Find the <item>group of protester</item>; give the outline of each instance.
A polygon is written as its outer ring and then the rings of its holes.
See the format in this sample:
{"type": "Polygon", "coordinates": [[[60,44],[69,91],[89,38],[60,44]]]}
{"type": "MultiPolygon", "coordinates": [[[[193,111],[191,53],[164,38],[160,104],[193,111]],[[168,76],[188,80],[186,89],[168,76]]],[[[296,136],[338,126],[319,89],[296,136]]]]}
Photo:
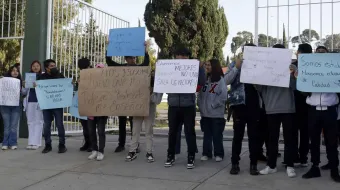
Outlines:
{"type": "MultiPolygon", "coordinates": [[[[291,75],[289,88],[247,84],[240,83],[240,73],[243,60],[239,60],[229,65],[228,71],[224,75],[219,60],[213,59],[199,65],[198,80],[196,93],[178,94],[168,93],[168,110],[169,132],[167,158],[164,167],[170,167],[174,165],[176,159],[175,155],[180,153],[180,139],[183,124],[188,148],[188,156],[187,169],[195,168],[195,155],[198,151],[197,149],[195,127],[196,103],[199,107],[201,118],[201,129],[204,133],[202,161],[206,161],[214,157],[216,162],[224,160],[223,133],[225,126],[225,109],[227,101],[230,107],[229,114],[232,113],[234,134],[232,145],[232,166],[230,174],[235,175],[240,172],[239,162],[246,125],[249,140],[250,164],[250,175],[265,175],[277,172],[278,145],[280,133],[280,129],[282,125],[284,138],[284,163],[289,177],[295,177],[294,162],[304,167],[308,166],[308,153],[311,152],[311,161],[313,166],[302,178],[312,178],[321,176],[319,168],[320,158],[320,136],[323,128],[329,163],[321,168],[331,170],[331,176],[334,181],[340,182],[338,167],[339,163],[337,150],[339,139],[337,124],[339,98],[336,93],[304,93],[296,90],[297,62],[290,64],[291,75]],[[267,167],[258,172],[257,165],[259,160],[267,161],[267,167]],[[263,145],[266,145],[267,155],[263,155],[263,145]],[[231,86],[230,92],[227,91],[227,85],[231,86]]],[[[51,125],[53,120],[58,130],[59,142],[58,153],[65,153],[67,149],[65,145],[65,130],[63,124],[63,108],[40,110],[35,88],[25,88],[24,82],[22,82],[23,107],[26,112],[29,131],[28,149],[37,149],[42,145],[41,138],[43,130],[45,141],[45,146],[41,153],[47,153],[52,151],[51,133],[51,125]]],[[[131,146],[125,161],[134,161],[140,151],[140,133],[144,122],[146,138],[146,157],[148,162],[154,162],[153,149],[153,127],[156,115],[156,105],[161,102],[162,94],[153,92],[154,81],[154,74],[151,78],[149,117],[119,117],[119,144],[114,152],[122,152],[125,148],[127,119],[130,123],[132,134],[131,146]]],[[[107,123],[108,116],[94,117],[87,116],[87,120],[80,120],[83,127],[85,143],[79,150],[91,152],[88,159],[95,159],[99,161],[104,159],[105,137],[105,127],[107,123]]],[[[4,122],[4,139],[2,145],[2,150],[17,149],[17,130],[20,113],[20,105],[18,106],[1,106],[1,112],[4,122]]],[[[42,67],[38,60],[31,64],[31,72],[37,73],[37,80],[44,80],[65,78],[57,69],[55,60],[44,60],[45,73],[42,72],[42,67]]],[[[111,57],[105,57],[108,67],[123,66],[149,66],[149,56],[146,50],[144,61],[141,65],[136,65],[136,56],[125,56],[125,65],[113,61],[111,57]]],[[[185,48],[179,48],[174,54],[176,59],[191,59],[191,52],[185,48]]],[[[22,80],[18,67],[11,67],[6,76],[22,80]]],[[[83,58],[78,61],[78,65],[81,70],[92,68],[90,60],[83,58]]],[[[312,53],[312,47],[307,44],[300,44],[298,54],[312,53]]],[[[315,52],[324,53],[329,51],[320,45],[315,52]]],[[[95,68],[104,68],[105,64],[96,64],[95,68]]],[[[272,48],[284,48],[284,45],[277,44],[272,48]]],[[[81,81],[77,81],[75,91],[81,81]]],[[[251,43],[245,46],[256,46],[251,43]]]]}

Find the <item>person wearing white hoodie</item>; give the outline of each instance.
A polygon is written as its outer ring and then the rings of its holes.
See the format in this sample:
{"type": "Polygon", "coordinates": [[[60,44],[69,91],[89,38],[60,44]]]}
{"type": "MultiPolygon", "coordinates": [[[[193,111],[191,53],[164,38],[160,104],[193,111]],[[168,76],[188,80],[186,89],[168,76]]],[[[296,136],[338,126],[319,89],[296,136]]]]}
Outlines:
{"type": "Polygon", "coordinates": [[[220,162],[224,159],[223,137],[223,133],[225,126],[226,121],[224,117],[226,100],[227,100],[227,87],[224,80],[224,75],[218,59],[212,59],[206,63],[207,80],[204,87],[200,91],[198,97],[198,104],[200,109],[201,119],[201,129],[204,133],[203,146],[203,154],[201,158],[202,161],[206,161],[213,156],[212,152],[214,149],[214,154],[216,162],[220,162]]]}

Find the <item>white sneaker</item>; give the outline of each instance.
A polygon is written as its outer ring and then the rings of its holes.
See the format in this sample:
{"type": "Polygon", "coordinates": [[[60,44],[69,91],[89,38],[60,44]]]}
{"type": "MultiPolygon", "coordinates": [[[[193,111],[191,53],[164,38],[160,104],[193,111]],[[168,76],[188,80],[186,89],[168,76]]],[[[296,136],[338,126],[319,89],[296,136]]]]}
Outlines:
{"type": "Polygon", "coordinates": [[[93,159],[97,158],[98,152],[96,151],[92,151],[91,155],[87,158],[90,160],[94,160],[93,159]]]}
{"type": "Polygon", "coordinates": [[[8,146],[2,146],[2,150],[8,150],[8,146]]]}
{"type": "Polygon", "coordinates": [[[220,162],[224,160],[222,159],[224,158],[217,156],[215,159],[216,162],[220,162]]]}
{"type": "Polygon", "coordinates": [[[97,159],[97,161],[102,161],[104,158],[104,154],[100,152],[98,152],[97,159]]]}
{"type": "Polygon", "coordinates": [[[206,156],[202,156],[201,159],[201,161],[207,161],[209,158],[206,156]]]}
{"type": "Polygon", "coordinates": [[[32,147],[31,145],[31,150],[36,150],[40,147],[39,146],[33,145],[32,147]]]}
{"type": "Polygon", "coordinates": [[[268,166],[265,167],[267,168],[265,168],[259,172],[261,175],[265,175],[272,174],[277,172],[277,169],[276,168],[272,169],[268,166]]]}
{"type": "Polygon", "coordinates": [[[287,173],[288,177],[292,178],[296,177],[295,169],[292,167],[287,167],[287,173]]]}
{"type": "Polygon", "coordinates": [[[11,150],[17,150],[17,146],[11,146],[11,150]]]}
{"type": "Polygon", "coordinates": [[[32,147],[32,145],[29,145],[25,148],[28,150],[32,150],[33,145],[32,147]]]}

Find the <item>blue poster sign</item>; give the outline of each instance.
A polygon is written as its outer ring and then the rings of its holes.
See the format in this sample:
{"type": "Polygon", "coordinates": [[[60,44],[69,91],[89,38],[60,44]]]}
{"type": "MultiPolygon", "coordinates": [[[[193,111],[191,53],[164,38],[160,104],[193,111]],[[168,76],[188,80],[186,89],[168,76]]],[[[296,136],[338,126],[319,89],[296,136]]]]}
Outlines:
{"type": "Polygon", "coordinates": [[[109,43],[107,53],[108,56],[144,56],[145,54],[145,45],[144,47],[145,39],[145,27],[138,27],[134,28],[126,28],[112,29],[110,30],[109,39],[109,43]]]}
{"type": "Polygon", "coordinates": [[[72,104],[70,108],[70,114],[74,117],[79,118],[77,119],[87,120],[87,117],[85,116],[81,116],[79,115],[78,102],[78,91],[77,91],[74,96],[72,102],[72,104]]]}
{"type": "Polygon", "coordinates": [[[34,88],[34,82],[36,82],[36,73],[25,73],[25,88],[34,88]]]}
{"type": "Polygon", "coordinates": [[[39,103],[39,105],[42,110],[59,108],[63,108],[68,107],[72,105],[73,89],[72,79],[68,78],[64,78],[62,79],[43,80],[39,80],[35,83],[37,84],[36,89],[37,98],[39,103]]]}

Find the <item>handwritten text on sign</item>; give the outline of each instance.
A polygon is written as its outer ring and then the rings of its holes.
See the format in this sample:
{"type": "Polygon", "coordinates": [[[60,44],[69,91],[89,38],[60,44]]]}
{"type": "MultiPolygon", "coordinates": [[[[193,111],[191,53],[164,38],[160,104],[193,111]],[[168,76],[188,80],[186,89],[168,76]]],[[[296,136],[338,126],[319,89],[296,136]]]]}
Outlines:
{"type": "Polygon", "coordinates": [[[25,76],[25,88],[34,88],[34,84],[36,81],[36,77],[37,77],[36,73],[26,73],[25,76]]]}
{"type": "Polygon", "coordinates": [[[145,54],[145,48],[144,44],[145,40],[145,27],[138,27],[134,28],[127,28],[111,29],[110,31],[109,38],[108,53],[107,51],[108,56],[144,56],[145,54]]]}
{"type": "Polygon", "coordinates": [[[246,46],[244,49],[244,60],[242,65],[240,81],[243,83],[255,84],[272,86],[285,87],[289,87],[290,77],[290,73],[289,66],[291,63],[292,51],[287,49],[270,48],[256,47],[252,47],[246,46]]]}
{"type": "Polygon", "coordinates": [[[15,78],[7,77],[5,77],[0,79],[0,105],[7,106],[19,106],[20,92],[20,80],[15,78]]]}
{"type": "Polygon", "coordinates": [[[72,105],[72,100],[73,90],[72,79],[66,78],[64,79],[40,80],[39,80],[35,83],[37,84],[36,91],[37,97],[39,105],[42,110],[48,109],[63,108],[68,107],[72,105]]]}
{"type": "Polygon", "coordinates": [[[182,60],[178,59],[174,59],[172,60],[159,60],[156,64],[155,82],[154,87],[154,92],[165,93],[195,93],[196,91],[198,79],[199,71],[199,60],[185,59],[182,60]]]}
{"type": "Polygon", "coordinates": [[[298,68],[298,72],[297,89],[304,92],[340,92],[340,54],[326,54],[305,54],[299,55],[298,68]]]}
{"type": "Polygon", "coordinates": [[[79,112],[81,116],[148,116],[149,112],[150,90],[150,74],[151,72],[149,67],[135,66],[137,67],[114,67],[98,69],[90,69],[82,70],[80,74],[79,91],[79,112]]]}

